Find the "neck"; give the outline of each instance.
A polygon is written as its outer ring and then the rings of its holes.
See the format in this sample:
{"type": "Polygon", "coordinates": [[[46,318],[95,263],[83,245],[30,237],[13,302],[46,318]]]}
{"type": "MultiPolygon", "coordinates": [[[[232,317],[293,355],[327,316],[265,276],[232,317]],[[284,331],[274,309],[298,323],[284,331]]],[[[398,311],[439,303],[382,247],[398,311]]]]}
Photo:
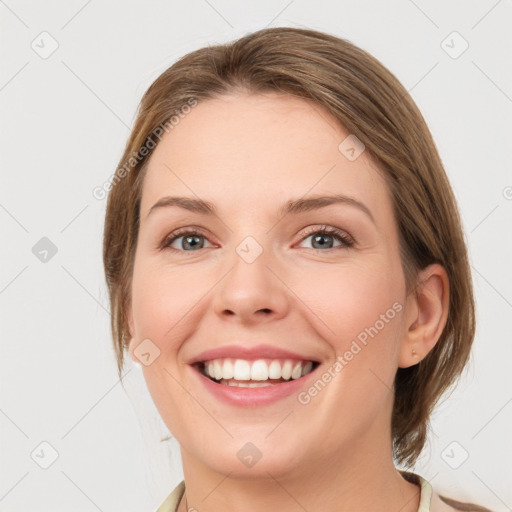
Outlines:
{"type": "Polygon", "coordinates": [[[417,512],[420,498],[420,487],[405,480],[394,466],[392,457],[390,437],[388,432],[372,432],[357,441],[353,439],[339,447],[337,451],[321,456],[314,460],[306,459],[290,464],[292,470],[280,471],[275,468],[254,466],[251,470],[251,477],[241,477],[233,471],[217,472],[181,447],[181,451],[186,491],[178,511],[197,510],[207,510],[211,512],[266,512],[270,510],[301,510],[329,512],[351,512],[355,510],[382,511],[382,504],[386,502],[386,509],[404,512],[417,512]]]}
{"type": "Polygon", "coordinates": [[[331,466],[324,466],[324,472],[318,473],[313,477],[309,472],[307,479],[284,479],[270,478],[258,481],[241,481],[220,475],[214,480],[208,480],[208,487],[202,482],[185,477],[186,490],[177,512],[206,509],[212,512],[232,512],[242,510],[249,512],[266,512],[270,510],[322,510],[322,512],[351,512],[355,510],[376,511],[382,510],[382,504],[386,502],[386,509],[404,512],[417,512],[419,506],[420,490],[418,486],[408,482],[394,469],[385,474],[382,471],[380,479],[356,478],[352,473],[344,480],[345,472],[333,471],[331,466]]]}
{"type": "MultiPolygon", "coordinates": [[[[381,511],[383,502],[388,510],[399,510],[403,512],[418,512],[420,493],[420,487],[405,480],[391,462],[387,464],[377,458],[373,458],[369,461],[361,460],[360,449],[333,455],[329,460],[322,459],[315,464],[308,462],[300,465],[287,474],[274,475],[271,470],[261,472],[250,479],[239,479],[232,473],[222,474],[205,467],[196,459],[181,449],[186,489],[178,511],[201,510],[212,512],[233,512],[243,510],[247,512],[267,512],[271,510],[321,510],[325,512],[381,511]],[[355,460],[356,454],[360,460],[355,460]]],[[[371,450],[362,450],[371,454],[371,450]]]]}

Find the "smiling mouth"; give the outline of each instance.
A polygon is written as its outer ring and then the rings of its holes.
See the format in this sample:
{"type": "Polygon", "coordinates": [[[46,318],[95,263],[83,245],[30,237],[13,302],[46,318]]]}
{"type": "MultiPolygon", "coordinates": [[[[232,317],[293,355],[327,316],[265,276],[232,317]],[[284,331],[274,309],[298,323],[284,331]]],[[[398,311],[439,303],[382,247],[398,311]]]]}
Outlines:
{"type": "Polygon", "coordinates": [[[313,361],[304,361],[285,359],[264,359],[250,360],[226,358],[204,361],[193,365],[203,376],[220,385],[247,388],[273,386],[302,378],[316,369],[320,363],[313,361]]]}

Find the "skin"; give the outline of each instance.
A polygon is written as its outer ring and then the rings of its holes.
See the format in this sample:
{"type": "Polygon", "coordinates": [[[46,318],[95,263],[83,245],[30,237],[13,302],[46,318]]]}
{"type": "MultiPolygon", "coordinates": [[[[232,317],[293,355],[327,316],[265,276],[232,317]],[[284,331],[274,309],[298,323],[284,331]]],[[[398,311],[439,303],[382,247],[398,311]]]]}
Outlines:
{"type": "MultiPolygon", "coordinates": [[[[378,167],[365,151],[354,161],[349,161],[337,148],[349,133],[318,105],[294,97],[274,94],[254,95],[238,92],[198,104],[173,130],[164,136],[150,158],[142,192],[140,229],[134,264],[131,301],[127,311],[132,338],[129,349],[132,359],[138,362],[134,349],[148,337],[161,353],[149,366],[142,366],[147,385],[162,418],[181,446],[187,505],[200,511],[265,511],[269,510],[343,512],[382,510],[416,512],[419,505],[420,487],[406,481],[393,465],[390,432],[394,377],[398,368],[417,364],[435,345],[447,320],[448,282],[444,268],[434,264],[421,271],[422,287],[407,297],[391,197],[378,167]],[[251,346],[264,342],[313,357],[321,362],[320,375],[348,350],[359,333],[376,322],[396,302],[403,307],[307,406],[298,402],[296,394],[265,406],[240,408],[218,401],[199,383],[187,361],[204,350],[233,343],[251,346]],[[354,198],[368,206],[375,221],[358,208],[339,203],[314,211],[278,217],[276,209],[291,199],[337,193],[354,198]],[[175,207],[157,209],[147,216],[151,206],[167,194],[206,199],[215,205],[219,215],[210,217],[175,207]],[[315,244],[312,227],[334,226],[351,235],[356,243],[352,248],[327,235],[327,248],[315,244]],[[173,249],[159,246],[176,229],[191,226],[203,228],[198,248],[190,248],[183,237],[172,242],[173,249]],[[239,256],[235,248],[249,235],[264,249],[251,265],[239,256]],[[250,469],[240,462],[236,453],[249,441],[261,451],[262,458],[250,469]]],[[[187,510],[183,499],[178,510],[187,510]]]]}

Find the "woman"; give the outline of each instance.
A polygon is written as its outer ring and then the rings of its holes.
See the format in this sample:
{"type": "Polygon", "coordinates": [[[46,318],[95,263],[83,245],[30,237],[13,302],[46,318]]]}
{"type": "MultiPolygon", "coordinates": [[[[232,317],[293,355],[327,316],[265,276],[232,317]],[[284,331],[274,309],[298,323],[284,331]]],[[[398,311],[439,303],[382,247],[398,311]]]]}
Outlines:
{"type": "Polygon", "coordinates": [[[436,402],[460,375],[468,359],[475,329],[471,276],[457,206],[432,137],[415,104],[398,80],[374,58],[347,41],[323,33],[294,28],[275,28],[258,31],[229,44],[212,46],[189,53],[164,72],[144,94],[134,127],[110,190],[105,221],[104,262],[111,302],[113,334],[120,376],[126,351],[142,366],[147,386],[164,422],[180,444],[184,478],[158,511],[302,510],[431,512],[486,509],[440,496],[422,476],[395,468],[395,463],[411,467],[425,444],[429,416],[436,402]]]}

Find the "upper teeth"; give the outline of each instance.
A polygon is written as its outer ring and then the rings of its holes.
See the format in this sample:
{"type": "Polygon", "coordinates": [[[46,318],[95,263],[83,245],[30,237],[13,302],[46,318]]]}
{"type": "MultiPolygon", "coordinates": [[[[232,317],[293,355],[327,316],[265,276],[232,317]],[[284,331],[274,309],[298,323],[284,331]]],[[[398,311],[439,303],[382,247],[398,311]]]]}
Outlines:
{"type": "Polygon", "coordinates": [[[261,359],[250,361],[251,360],[225,358],[207,361],[204,363],[205,373],[216,380],[227,379],[263,381],[269,379],[278,379],[282,378],[286,380],[292,379],[296,379],[310,372],[313,365],[312,361],[301,361],[261,359]]]}

